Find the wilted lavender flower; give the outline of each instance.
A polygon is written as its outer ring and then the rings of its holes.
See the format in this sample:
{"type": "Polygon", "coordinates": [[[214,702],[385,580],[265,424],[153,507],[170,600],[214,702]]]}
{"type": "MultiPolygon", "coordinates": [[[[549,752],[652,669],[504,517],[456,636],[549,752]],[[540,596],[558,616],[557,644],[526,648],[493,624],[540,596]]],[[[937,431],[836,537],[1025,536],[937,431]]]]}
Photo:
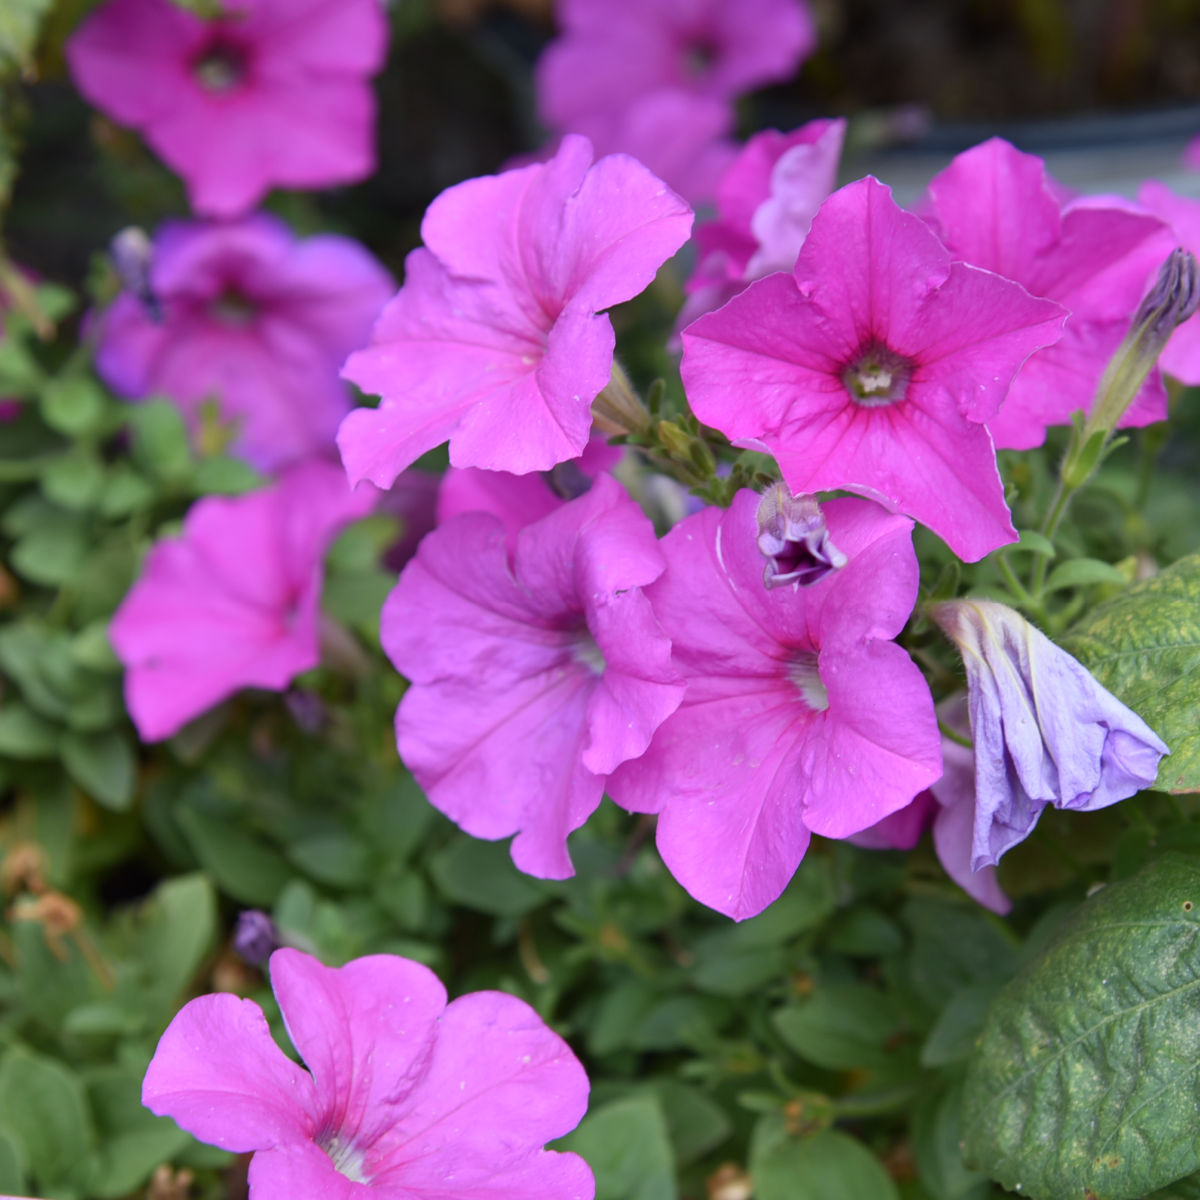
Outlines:
{"type": "Polygon", "coordinates": [[[941,603],[930,608],[932,617],[961,650],[967,675],[970,722],[975,751],[976,805],[971,869],[996,864],[1006,851],[1029,835],[1045,806],[1090,811],[1113,804],[1154,783],[1160,759],[1170,750],[1135,713],[1100,685],[1087,669],[1013,610],[997,602],[970,599],[941,603]]]}
{"type": "Polygon", "coordinates": [[[846,565],[847,558],[831,541],[820,506],[814,497],[807,495],[793,495],[785,484],[777,484],[763,495],[756,513],[758,526],[757,545],[766,560],[763,583],[768,589],[791,582],[806,588],[846,565]]]}

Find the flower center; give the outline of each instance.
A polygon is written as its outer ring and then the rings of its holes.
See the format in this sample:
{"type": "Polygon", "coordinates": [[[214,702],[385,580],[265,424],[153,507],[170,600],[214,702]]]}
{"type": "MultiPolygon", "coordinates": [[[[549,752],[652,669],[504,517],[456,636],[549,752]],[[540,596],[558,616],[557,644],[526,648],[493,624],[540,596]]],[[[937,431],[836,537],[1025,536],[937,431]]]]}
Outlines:
{"type": "Polygon", "coordinates": [[[193,74],[205,90],[214,93],[227,93],[239,84],[245,75],[247,63],[244,53],[237,47],[225,41],[216,41],[208,46],[193,63],[193,74]]]}
{"type": "Polygon", "coordinates": [[[604,674],[607,665],[603,653],[590,632],[585,629],[577,633],[572,646],[572,654],[575,660],[584,665],[596,675],[604,674]]]}
{"type": "Polygon", "coordinates": [[[230,289],[224,292],[211,303],[209,310],[212,316],[223,325],[240,328],[251,324],[257,314],[257,308],[249,299],[237,291],[230,289]]]}
{"type": "Polygon", "coordinates": [[[829,699],[827,690],[820,677],[818,669],[818,655],[813,652],[796,652],[787,668],[787,675],[811,710],[818,712],[828,711],[829,699]]]}
{"type": "Polygon", "coordinates": [[[350,1141],[343,1142],[337,1134],[328,1134],[317,1138],[317,1144],[329,1158],[336,1170],[351,1181],[357,1183],[370,1183],[370,1179],[365,1170],[364,1154],[350,1141]]]}
{"type": "Polygon", "coordinates": [[[845,368],[842,378],[850,397],[862,407],[880,407],[904,400],[912,372],[912,363],[880,343],[873,343],[862,351],[857,358],[845,368]]]}

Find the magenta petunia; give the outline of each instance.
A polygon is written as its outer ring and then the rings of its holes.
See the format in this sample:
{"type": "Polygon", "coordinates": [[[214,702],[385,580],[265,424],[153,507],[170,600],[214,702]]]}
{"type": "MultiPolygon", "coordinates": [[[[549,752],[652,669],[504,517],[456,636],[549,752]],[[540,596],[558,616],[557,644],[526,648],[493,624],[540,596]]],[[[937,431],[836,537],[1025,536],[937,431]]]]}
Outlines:
{"type": "Polygon", "coordinates": [[[683,327],[703,313],[719,307],[751,282],[775,271],[791,271],[817,210],[835,187],[847,122],[821,118],[786,134],[770,129],[752,137],[723,176],[716,191],[718,218],[700,225],[696,230],[697,266],[687,285],[689,298],[679,319],[683,327]]]}
{"type": "Polygon", "coordinates": [[[170,0],[109,0],[85,19],[65,47],[73,80],[85,97],[115,121],[140,131],[150,146],[186,181],[194,210],[208,216],[233,217],[252,209],[272,187],[318,188],[362,180],[374,170],[375,99],[369,80],[382,66],[387,50],[388,26],[380,0],[226,0],[227,18],[204,21],[170,0]]]}
{"type": "Polygon", "coordinates": [[[96,364],[98,372],[117,393],[131,399],[163,394],[176,403],[195,430],[206,402],[215,402],[221,417],[237,425],[233,451],[266,471],[315,455],[333,455],[338,424],[351,407],[349,391],[338,375],[345,356],[364,340],[395,287],[390,275],[359,243],[327,234],[298,241],[278,218],[262,214],[231,223],[167,223],[155,238],[149,272],[149,287],[155,306],[127,291],[103,314],[96,364]]]}
{"type": "Polygon", "coordinates": [[[471,512],[489,513],[503,522],[510,551],[515,549],[517,535],[522,528],[547,515],[587,490],[597,476],[614,468],[623,456],[622,448],[612,445],[601,435],[593,434],[580,458],[557,465],[551,472],[520,475],[477,468],[449,469],[442,478],[437,501],[437,520],[440,525],[461,514],[471,512]]]}
{"type": "Polygon", "coordinates": [[[591,1170],[578,1155],[545,1150],[545,1143],[571,1131],[586,1112],[589,1080],[567,1044],[524,1001],[500,992],[475,992],[447,1003],[445,988],[427,967],[395,955],[372,955],[330,969],[302,951],[284,948],[270,958],[270,977],[290,1039],[304,1062],[301,1068],[276,1045],[260,1006],[227,992],[202,996],[187,1003],[164,1032],[144,1078],[142,1102],[157,1115],[170,1117],[200,1140],[237,1153],[250,1153],[249,1200],[286,1200],[298,1197],[349,1200],[370,1192],[384,1200],[505,1200],[533,1195],[551,1200],[592,1200],[595,1190],[591,1170]]]}
{"type": "Polygon", "coordinates": [[[816,28],[804,0],[564,0],[556,6],[562,34],[543,53],[537,67],[539,107],[546,122],[557,130],[576,131],[581,120],[624,108],[649,93],[664,89],[680,89],[728,102],[755,88],[790,77],[816,46],[816,28]]]}
{"type": "MultiPolygon", "coordinates": [[[[1200,258],[1200,201],[1181,196],[1162,183],[1152,181],[1144,184],[1138,194],[1138,201],[1172,228],[1173,242],[1200,258]]],[[[1190,386],[1200,385],[1200,315],[1194,315],[1177,328],[1159,359],[1160,366],[1165,373],[1190,386]]]]}
{"type": "Polygon", "coordinates": [[[611,476],[600,475],[586,493],[520,530],[510,553],[505,525],[498,517],[478,512],[458,516],[427,536],[384,606],[381,623],[382,645],[396,668],[412,682],[395,719],[400,755],[433,803],[472,835],[495,840],[516,834],[511,855],[519,868],[540,877],[561,878],[573,873],[565,839],[599,806],[607,776],[620,764],[643,753],[661,722],[678,706],[684,690],[665,638],[642,590],[662,573],[665,564],[649,521],[611,476]]]}
{"type": "MultiPolygon", "coordinates": [[[[1124,337],[1147,284],[1174,244],[1166,227],[1151,215],[1090,200],[1080,203],[1062,200],[1063,188],[1049,176],[1040,157],[1022,153],[1003,139],[993,138],[961,154],[931,182],[924,213],[954,257],[1021,283],[1032,295],[1056,300],[1071,312],[1060,341],[1031,355],[1014,381],[999,412],[986,423],[998,448],[1026,449],[1043,444],[1047,426],[1068,424],[1074,410],[1090,411],[1103,370],[1124,337]]],[[[1153,371],[1121,421],[1122,426],[1140,426],[1166,418],[1166,392],[1159,372],[1153,371]]]]}
{"type": "Polygon", "coordinates": [[[756,543],[758,496],[742,490],[727,511],[709,508],[677,525],[662,541],[668,567],[646,593],[673,647],[672,658],[687,682],[685,700],[656,733],[645,755],[617,770],[608,784],[613,800],[632,811],[657,812],[659,849],[670,871],[697,900],[739,920],[759,913],[782,892],[803,857],[812,833],[839,839],[864,830],[908,804],[941,773],[940,741],[930,690],[918,668],[895,642],[917,598],[918,566],[911,542],[912,521],[858,498],[836,499],[823,505],[830,537],[848,561],[811,586],[763,586],[763,558],[756,543]]]}
{"type": "Polygon", "coordinates": [[[1059,304],[1030,296],[1020,285],[984,270],[954,261],[924,221],[898,208],[886,187],[870,177],[834,192],[815,217],[792,274],[779,273],[755,282],[719,310],[702,316],[683,333],[685,386],[695,415],[742,446],[774,453],[786,481],[797,494],[840,488],[870,497],[929,526],[968,562],[1016,539],[986,422],[995,416],[1014,376],[1031,353],[1056,341],[1067,313],[1059,304]]]}
{"type": "Polygon", "coordinates": [[[451,465],[524,473],[548,469],[583,452],[591,427],[591,403],[611,378],[615,335],[605,309],[639,294],[689,236],[693,215],[685,202],[637,162],[618,154],[594,161],[586,138],[567,137],[551,161],[463,182],[435,199],[421,224],[425,246],[408,255],[404,285],[377,322],[370,346],[350,357],[344,375],[366,391],[383,397],[379,409],[358,409],[344,420],[337,440],[351,481],[369,479],[384,488],[422,453],[449,439],[451,465]]]}
{"type": "Polygon", "coordinates": [[[291,467],[273,486],[233,498],[207,497],[190,508],[181,536],[161,541],[149,553],[140,577],[117,610],[109,630],[113,647],[126,668],[125,701],[141,737],[148,742],[170,737],[189,721],[245,686],[282,691],[295,676],[319,663],[319,606],[325,549],[342,526],[370,511],[377,498],[373,489],[348,490],[344,474],[334,463],[312,462],[291,467]]]}

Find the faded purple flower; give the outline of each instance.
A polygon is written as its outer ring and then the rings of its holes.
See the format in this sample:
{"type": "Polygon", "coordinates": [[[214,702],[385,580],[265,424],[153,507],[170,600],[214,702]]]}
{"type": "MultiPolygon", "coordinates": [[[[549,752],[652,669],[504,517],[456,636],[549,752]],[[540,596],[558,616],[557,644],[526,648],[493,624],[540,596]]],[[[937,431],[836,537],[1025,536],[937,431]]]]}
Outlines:
{"type": "Polygon", "coordinates": [[[967,675],[970,722],[975,758],[975,811],[970,868],[996,864],[1005,852],[1029,835],[1046,805],[1085,812],[1111,805],[1153,785],[1160,759],[1170,750],[1141,718],[1102,687],[1086,668],[1009,607],[993,601],[966,599],[932,605],[931,615],[961,651],[967,675]]]}
{"type": "Polygon", "coordinates": [[[346,355],[364,341],[395,286],[388,273],[358,242],[326,234],[299,241],[278,218],[261,214],[230,223],[169,222],[157,232],[144,293],[126,292],[104,313],[95,366],[107,383],[122,396],[135,400],[159,393],[173,400],[196,430],[206,401],[214,401],[222,418],[238,425],[232,450],[263,470],[274,470],[299,459],[332,454],[338,425],[351,406],[349,391],[338,375],[346,355]]]}
{"type": "Polygon", "coordinates": [[[622,763],[643,754],[655,730],[680,702],[684,686],[671,662],[670,647],[642,590],[662,573],[665,564],[649,521],[611,476],[599,475],[589,491],[519,530],[513,543],[503,521],[487,512],[465,512],[428,535],[384,606],[381,622],[382,645],[395,667],[412,682],[396,714],[399,753],[434,805],[474,836],[491,839],[513,836],[512,856],[519,869],[544,878],[564,878],[573,871],[565,840],[599,805],[608,776],[622,763]]]}
{"type": "Polygon", "coordinates": [[[820,505],[814,497],[807,495],[795,496],[785,484],[777,484],[762,495],[756,515],[758,526],[757,545],[766,562],[764,568],[764,585],[768,588],[793,583],[805,588],[846,565],[847,557],[832,543],[820,505]]]}
{"type": "Polygon", "coordinates": [[[548,1200],[593,1200],[595,1180],[578,1155],[544,1150],[544,1144],[573,1130],[587,1108],[588,1080],[575,1055],[527,1003],[500,992],[475,992],[449,1002],[437,976],[418,963],[391,954],[372,955],[331,969],[299,950],[284,948],[270,958],[270,977],[289,1037],[303,1060],[303,1068],[278,1048],[258,1004],[227,993],[200,996],[184,1006],[165,1031],[144,1077],[142,1103],[200,1139],[234,1153],[250,1153],[250,1200],[354,1200],[376,1194],[382,1200],[496,1200],[534,1196],[548,1200]]]}
{"type": "Polygon", "coordinates": [[[374,170],[375,98],[368,79],[382,67],[389,29],[379,0],[224,0],[229,17],[206,21],[169,0],[108,0],[84,20],[64,47],[72,78],[85,97],[117,122],[140,131],[150,146],[185,179],[194,210],[208,216],[234,217],[252,208],[274,186],[313,188],[361,180],[374,170]]]}
{"type": "Polygon", "coordinates": [[[249,964],[255,966],[262,965],[281,944],[279,931],[271,917],[261,910],[244,910],[238,915],[232,942],[234,951],[249,964]]]}

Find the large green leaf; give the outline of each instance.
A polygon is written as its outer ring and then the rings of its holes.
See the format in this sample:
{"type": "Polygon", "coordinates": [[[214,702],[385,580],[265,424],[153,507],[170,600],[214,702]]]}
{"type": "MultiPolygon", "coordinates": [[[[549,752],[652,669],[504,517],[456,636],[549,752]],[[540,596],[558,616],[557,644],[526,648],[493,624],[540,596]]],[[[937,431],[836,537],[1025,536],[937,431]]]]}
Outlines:
{"type": "Polygon", "coordinates": [[[1038,1200],[1091,1196],[1096,1200],[1136,1200],[1200,1169],[1200,914],[1200,859],[1172,854],[1152,863],[1132,878],[1108,886],[1081,906],[1043,949],[1000,993],[988,1014],[967,1078],[964,1107],[966,1157],[1006,1186],[1038,1200]]]}
{"type": "Polygon", "coordinates": [[[30,64],[40,31],[42,20],[53,4],[54,0],[4,0],[0,5],[0,78],[12,72],[25,70],[30,64]]]}
{"type": "Polygon", "coordinates": [[[860,1142],[844,1133],[828,1130],[798,1139],[785,1135],[773,1119],[757,1129],[751,1150],[749,1167],[754,1183],[754,1200],[897,1200],[898,1194],[895,1185],[880,1161],[860,1142]]]}
{"type": "Polygon", "coordinates": [[[1200,792],[1200,552],[1184,557],[1163,572],[1132,587],[1087,614],[1062,641],[1063,646],[1085,664],[1105,687],[1141,716],[1166,742],[1172,753],[1161,762],[1156,787],[1173,792],[1200,792]]]}
{"type": "Polygon", "coordinates": [[[657,1200],[675,1194],[675,1168],[666,1124],[661,1108],[653,1096],[643,1095],[611,1103],[587,1115],[577,1130],[559,1143],[562,1148],[578,1153],[589,1163],[596,1177],[596,1200],[657,1200]]]}

